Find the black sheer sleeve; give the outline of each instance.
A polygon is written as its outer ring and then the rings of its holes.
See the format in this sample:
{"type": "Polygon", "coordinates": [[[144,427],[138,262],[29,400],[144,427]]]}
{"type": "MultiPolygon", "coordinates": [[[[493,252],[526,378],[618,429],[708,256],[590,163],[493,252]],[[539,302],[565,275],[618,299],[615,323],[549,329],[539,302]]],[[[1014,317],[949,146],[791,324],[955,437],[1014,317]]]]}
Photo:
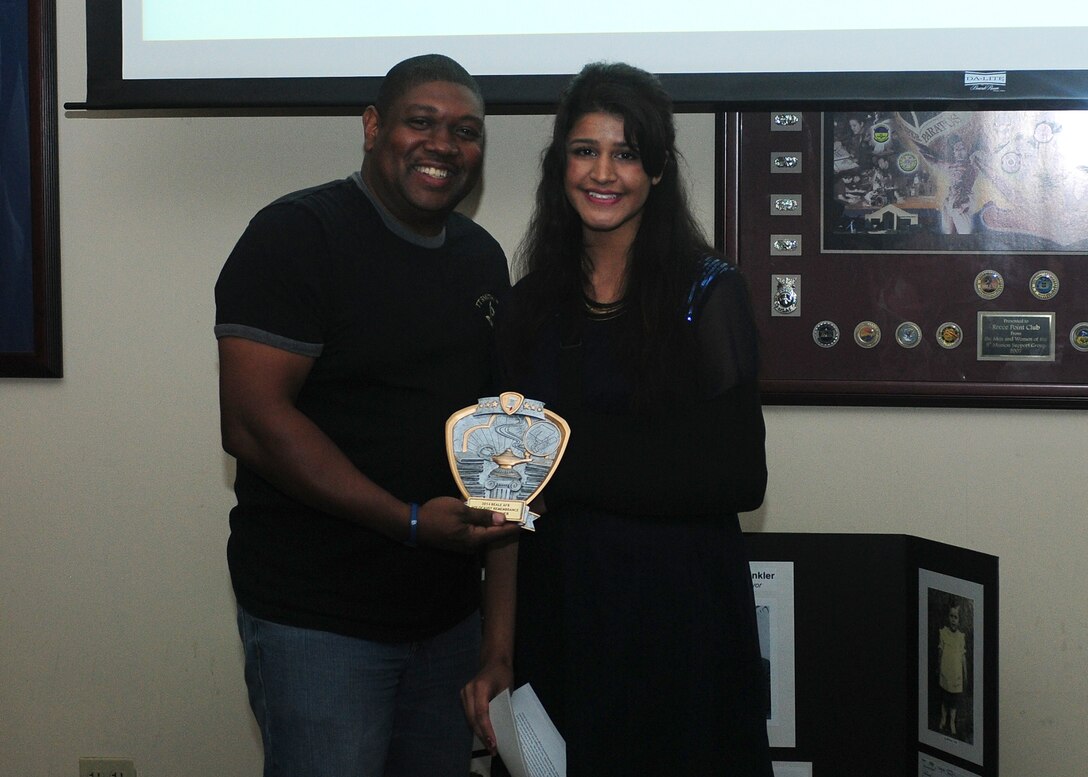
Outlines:
{"type": "Polygon", "coordinates": [[[691,312],[698,363],[699,383],[704,396],[711,397],[722,393],[733,386],[756,381],[758,369],[758,339],[745,280],[736,269],[729,268],[718,276],[700,300],[696,300],[691,312]]]}

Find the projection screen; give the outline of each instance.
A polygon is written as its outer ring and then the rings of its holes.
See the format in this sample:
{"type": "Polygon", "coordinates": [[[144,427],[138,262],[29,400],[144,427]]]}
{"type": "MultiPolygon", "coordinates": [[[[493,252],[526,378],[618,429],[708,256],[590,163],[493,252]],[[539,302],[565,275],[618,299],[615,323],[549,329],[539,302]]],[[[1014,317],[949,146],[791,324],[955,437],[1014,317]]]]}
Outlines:
{"type": "Polygon", "coordinates": [[[989,0],[983,14],[975,4],[899,4],[879,11],[847,0],[734,4],[674,0],[670,3],[576,4],[567,0],[530,4],[482,0],[470,6],[421,0],[412,4],[365,4],[350,0],[88,0],[88,107],[358,106],[372,99],[378,80],[394,62],[417,53],[438,52],[452,56],[480,79],[490,105],[529,110],[548,109],[571,74],[591,60],[624,60],[661,75],[677,103],[753,108],[761,105],[823,107],[862,101],[958,101],[1002,103],[1030,100],[1056,107],[1080,105],[1088,92],[1088,4],[1038,4],[1026,15],[1023,1],[989,0]]]}

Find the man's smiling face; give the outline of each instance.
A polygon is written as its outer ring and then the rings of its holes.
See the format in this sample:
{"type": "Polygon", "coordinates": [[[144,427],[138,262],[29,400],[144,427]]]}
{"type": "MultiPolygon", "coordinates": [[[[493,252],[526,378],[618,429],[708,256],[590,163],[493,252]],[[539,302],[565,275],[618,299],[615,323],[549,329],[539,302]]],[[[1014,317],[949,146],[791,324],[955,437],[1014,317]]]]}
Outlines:
{"type": "Polygon", "coordinates": [[[422,84],[406,91],[383,116],[372,106],[367,108],[363,118],[365,134],[363,176],[370,190],[396,218],[414,231],[430,235],[440,232],[448,215],[477,183],[482,168],[484,139],[484,109],[479,99],[466,87],[450,82],[436,81],[422,84]]]}

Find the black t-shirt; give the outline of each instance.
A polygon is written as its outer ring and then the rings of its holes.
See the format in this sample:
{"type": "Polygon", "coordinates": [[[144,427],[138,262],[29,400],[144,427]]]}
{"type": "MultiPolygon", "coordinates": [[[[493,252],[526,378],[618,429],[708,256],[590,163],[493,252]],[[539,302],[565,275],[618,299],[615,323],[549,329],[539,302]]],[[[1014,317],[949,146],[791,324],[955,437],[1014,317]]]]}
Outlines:
{"type": "MultiPolygon", "coordinates": [[[[421,503],[438,495],[457,496],[442,437],[447,416],[490,392],[493,300],[508,286],[508,271],[501,247],[481,228],[459,214],[450,215],[444,235],[432,240],[410,234],[375,207],[356,176],[289,195],[257,213],[230,256],[216,286],[216,336],[242,336],[316,359],[297,399],[297,407],[315,422],[367,476],[402,500],[421,503]]],[[[372,639],[400,641],[426,637],[452,626],[478,606],[479,569],[476,557],[406,547],[374,532],[299,504],[239,462],[228,552],[233,584],[240,604],[260,618],[372,639]]]]}

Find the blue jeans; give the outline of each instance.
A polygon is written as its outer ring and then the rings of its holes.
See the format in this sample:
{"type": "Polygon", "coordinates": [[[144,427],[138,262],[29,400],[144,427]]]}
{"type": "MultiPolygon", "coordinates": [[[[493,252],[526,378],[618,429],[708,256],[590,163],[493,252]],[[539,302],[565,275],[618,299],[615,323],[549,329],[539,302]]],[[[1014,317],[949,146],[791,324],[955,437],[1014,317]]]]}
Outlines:
{"type": "Polygon", "coordinates": [[[480,640],[480,620],[478,612],[446,632],[423,642],[381,643],[314,630],[292,627],[257,619],[239,607],[238,624],[245,652],[245,673],[251,707],[261,731],[264,749],[264,777],[467,777],[473,740],[460,703],[460,688],[477,672],[480,640]]]}

